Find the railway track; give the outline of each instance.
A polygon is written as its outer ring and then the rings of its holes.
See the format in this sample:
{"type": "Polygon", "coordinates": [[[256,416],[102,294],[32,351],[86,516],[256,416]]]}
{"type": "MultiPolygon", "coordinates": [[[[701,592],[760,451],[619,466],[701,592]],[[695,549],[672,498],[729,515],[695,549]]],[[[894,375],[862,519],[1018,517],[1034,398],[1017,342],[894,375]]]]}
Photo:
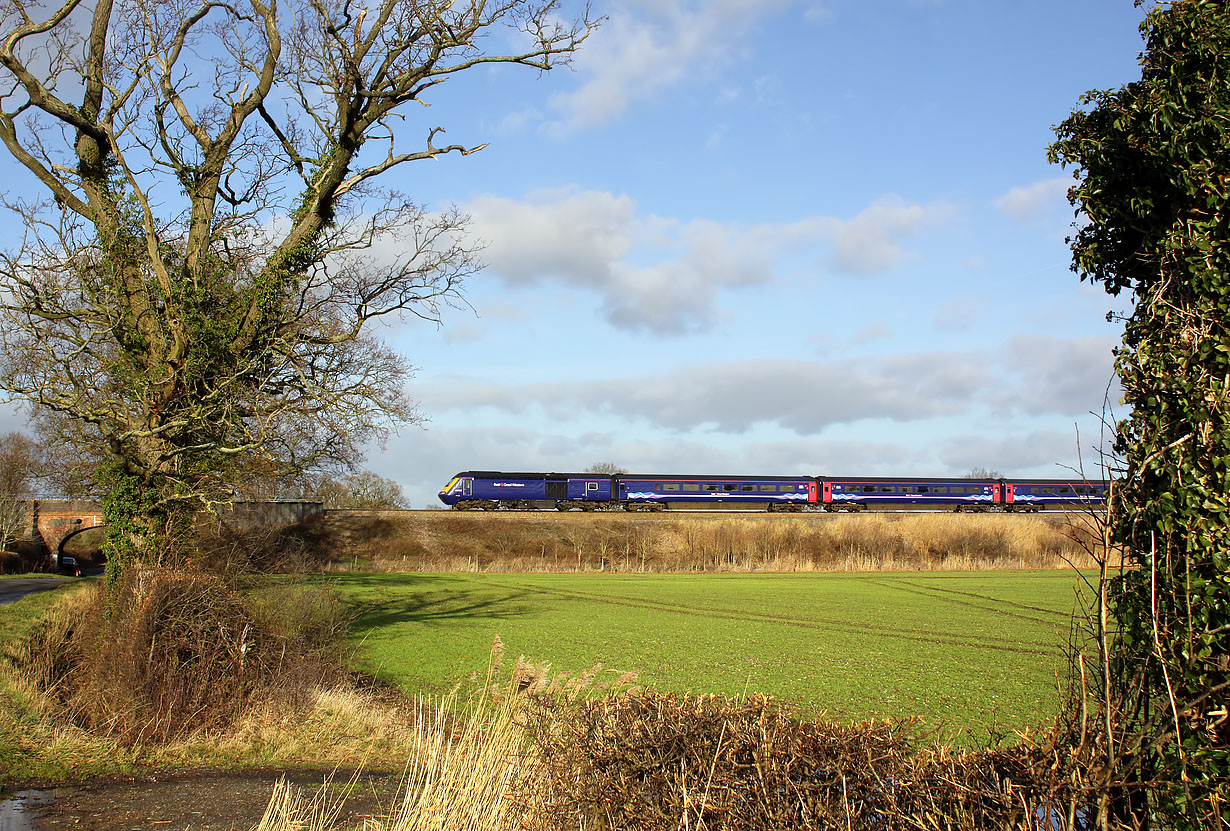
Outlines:
{"type": "MultiPolygon", "coordinates": [[[[480,517],[495,520],[525,518],[552,519],[559,520],[584,517],[594,521],[606,519],[631,519],[648,522],[664,521],[671,518],[688,519],[772,518],[787,521],[824,521],[843,516],[883,515],[896,517],[926,515],[954,516],[953,511],[898,510],[866,510],[857,512],[817,511],[793,512],[772,512],[757,510],[675,509],[654,512],[613,510],[609,511],[572,511],[513,509],[486,511],[434,509],[400,512],[418,517],[448,518],[465,517],[480,517]]],[[[1068,511],[1056,510],[1033,513],[990,511],[978,514],[982,516],[1019,517],[1023,516],[1060,518],[1089,514],[1089,509],[1068,511]]]]}

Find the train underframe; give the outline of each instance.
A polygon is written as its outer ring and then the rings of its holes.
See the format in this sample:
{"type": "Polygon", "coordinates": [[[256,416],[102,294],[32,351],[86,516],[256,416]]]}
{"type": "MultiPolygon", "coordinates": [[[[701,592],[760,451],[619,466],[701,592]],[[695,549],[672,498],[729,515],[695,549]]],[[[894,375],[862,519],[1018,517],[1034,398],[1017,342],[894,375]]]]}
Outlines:
{"type": "MultiPolygon", "coordinates": [[[[951,506],[937,504],[901,506],[873,506],[857,503],[765,503],[730,502],[720,506],[704,505],[704,510],[726,510],[763,511],[771,513],[836,512],[892,511],[899,510],[909,511],[948,510],[952,512],[985,513],[989,512],[1026,513],[1046,511],[1048,506],[1039,503],[1021,504],[967,504],[951,506]]],[[[662,512],[673,508],[677,510],[694,510],[698,507],[687,503],[636,501],[623,502],[605,501],[496,500],[470,499],[459,501],[453,508],[459,511],[524,511],[547,510],[592,512],[597,511],[662,512]]]]}

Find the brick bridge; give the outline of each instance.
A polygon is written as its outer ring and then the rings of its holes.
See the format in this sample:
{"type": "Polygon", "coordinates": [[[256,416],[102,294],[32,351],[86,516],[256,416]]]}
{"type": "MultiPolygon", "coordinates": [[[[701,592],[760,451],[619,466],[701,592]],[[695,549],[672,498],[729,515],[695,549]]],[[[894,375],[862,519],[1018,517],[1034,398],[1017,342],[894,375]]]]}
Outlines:
{"type": "MultiPolygon", "coordinates": [[[[90,500],[31,499],[25,502],[25,518],[22,529],[18,534],[19,540],[43,549],[45,554],[55,557],[66,540],[80,532],[103,525],[101,503],[90,500]]],[[[296,522],[322,511],[321,502],[239,502],[222,509],[215,520],[232,527],[247,528],[296,522]]]]}
{"type": "Polygon", "coordinates": [[[66,539],[76,534],[103,525],[101,505],[93,501],[37,499],[26,502],[26,519],[21,537],[37,544],[41,542],[48,553],[54,555],[66,539]]]}

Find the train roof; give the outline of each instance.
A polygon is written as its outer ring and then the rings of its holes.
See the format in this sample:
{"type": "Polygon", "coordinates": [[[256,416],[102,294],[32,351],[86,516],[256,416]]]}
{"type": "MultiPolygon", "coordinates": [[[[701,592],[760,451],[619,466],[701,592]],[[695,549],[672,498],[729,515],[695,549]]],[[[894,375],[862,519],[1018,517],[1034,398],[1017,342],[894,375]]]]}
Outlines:
{"type": "Polygon", "coordinates": [[[1011,484],[1062,484],[1066,485],[1081,484],[1106,486],[1107,480],[1093,479],[1083,479],[1079,477],[1031,478],[1023,478],[1008,476],[997,478],[969,478],[960,476],[948,477],[873,476],[845,476],[821,475],[816,478],[822,481],[844,482],[880,482],[887,483],[902,482],[932,484],[997,484],[1001,482],[1007,482],[1011,484]]]}
{"type": "Polygon", "coordinates": [[[497,471],[464,471],[456,474],[456,477],[489,478],[515,478],[535,481],[540,480],[549,480],[571,478],[591,478],[607,476],[610,474],[554,472],[519,472],[497,471]]]}
{"type": "Polygon", "coordinates": [[[793,475],[755,475],[662,473],[648,474],[638,473],[612,474],[585,472],[519,472],[497,471],[463,471],[455,477],[494,478],[511,478],[535,481],[546,480],[600,478],[606,477],[624,479],[650,480],[761,481],[793,481],[817,479],[821,481],[852,482],[947,484],[995,484],[1004,481],[1014,484],[1045,485],[1050,484],[1107,486],[1107,480],[1076,477],[1022,478],[1007,476],[998,478],[972,479],[960,476],[948,477],[879,476],[793,475]]]}
{"type": "Polygon", "coordinates": [[[456,474],[457,477],[494,478],[515,478],[533,481],[572,478],[599,478],[606,477],[622,479],[676,480],[733,481],[808,481],[816,478],[810,475],[801,474],[793,476],[775,475],[692,474],[658,473],[645,474],[641,473],[611,474],[549,472],[466,471],[456,474]]]}
{"type": "Polygon", "coordinates": [[[721,474],[623,474],[616,477],[622,479],[687,480],[722,481],[745,481],[749,480],[766,481],[789,481],[812,480],[813,476],[802,474],[792,476],[788,475],[743,475],[721,474]]]}

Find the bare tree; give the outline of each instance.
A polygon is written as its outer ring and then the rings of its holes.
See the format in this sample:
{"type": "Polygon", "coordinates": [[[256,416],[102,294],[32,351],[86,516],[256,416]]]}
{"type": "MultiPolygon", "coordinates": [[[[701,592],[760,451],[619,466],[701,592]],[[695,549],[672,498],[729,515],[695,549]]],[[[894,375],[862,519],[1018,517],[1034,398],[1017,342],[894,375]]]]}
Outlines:
{"type": "Polygon", "coordinates": [[[25,500],[31,497],[40,467],[40,451],[38,445],[30,438],[19,432],[10,432],[0,437],[0,550],[5,549],[21,532],[26,514],[25,500]]]}
{"type": "Polygon", "coordinates": [[[478,66],[503,62],[547,71],[567,61],[596,24],[586,14],[571,22],[560,16],[559,0],[383,0],[366,5],[344,0],[130,0],[67,0],[49,12],[32,0],[9,0],[0,7],[0,59],[9,83],[0,89],[0,141],[42,186],[45,198],[9,204],[25,227],[23,243],[0,258],[0,387],[85,425],[96,434],[107,456],[97,479],[105,494],[112,563],[153,556],[175,522],[201,503],[225,497],[228,480],[251,458],[285,473],[355,456],[393,423],[419,417],[402,392],[411,367],[369,332],[373,320],[409,315],[435,322],[479,264],[458,211],[431,212],[376,182],[404,163],[475,152],[485,145],[437,144],[443,128],[424,126],[415,147],[407,148],[407,104],[425,104],[447,78],[478,66]]]}
{"type": "Polygon", "coordinates": [[[1005,477],[997,469],[977,466],[972,468],[969,472],[963,474],[961,478],[974,480],[991,479],[1001,479],[1005,477]]]}
{"type": "Polygon", "coordinates": [[[368,471],[361,472],[338,478],[327,477],[312,488],[310,495],[321,500],[327,509],[385,510],[409,509],[410,504],[401,487],[397,482],[368,471]]]}
{"type": "Polygon", "coordinates": [[[628,474],[628,470],[613,463],[609,462],[597,462],[587,467],[583,472],[602,475],[619,475],[628,474]]]}

